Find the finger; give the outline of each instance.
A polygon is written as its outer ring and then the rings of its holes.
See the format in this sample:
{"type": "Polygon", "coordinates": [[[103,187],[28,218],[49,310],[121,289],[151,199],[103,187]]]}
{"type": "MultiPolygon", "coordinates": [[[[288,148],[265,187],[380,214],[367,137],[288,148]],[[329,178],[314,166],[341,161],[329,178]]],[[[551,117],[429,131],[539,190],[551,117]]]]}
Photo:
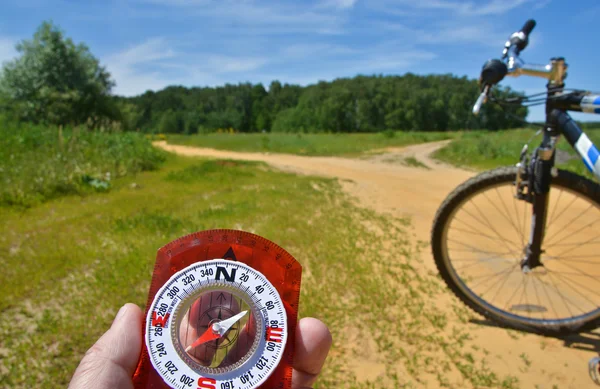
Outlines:
{"type": "Polygon", "coordinates": [[[312,318],[304,318],[299,321],[296,333],[296,340],[294,356],[294,369],[292,379],[292,388],[297,389],[312,386],[321,370],[325,361],[332,343],[332,337],[326,325],[318,319],[312,318]]]}
{"type": "Polygon", "coordinates": [[[75,372],[69,386],[70,389],[89,388],[93,389],[108,388],[133,388],[132,377],[137,365],[142,345],[142,313],[139,307],[133,304],[126,304],[119,311],[109,330],[88,350],[75,372]]]}

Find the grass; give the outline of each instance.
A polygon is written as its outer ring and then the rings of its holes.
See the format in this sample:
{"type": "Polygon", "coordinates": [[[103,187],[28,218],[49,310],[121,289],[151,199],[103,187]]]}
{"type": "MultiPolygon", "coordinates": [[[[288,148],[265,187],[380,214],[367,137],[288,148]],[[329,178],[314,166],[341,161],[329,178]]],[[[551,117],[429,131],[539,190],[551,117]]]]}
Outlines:
{"type": "Polygon", "coordinates": [[[0,154],[0,206],[10,206],[29,207],[54,198],[70,194],[86,194],[91,192],[109,190],[113,178],[155,169],[164,161],[164,153],[152,147],[150,141],[135,133],[110,133],[92,132],[82,129],[62,129],[40,125],[18,124],[10,123],[0,118],[0,137],[1,141],[0,154]]]}
{"type": "Polygon", "coordinates": [[[252,152],[263,152],[282,153],[313,156],[356,156],[375,149],[404,146],[412,144],[450,139],[456,137],[459,133],[441,132],[401,132],[387,131],[382,133],[348,134],[302,134],[280,133],[252,134],[225,134],[214,133],[189,136],[181,135],[168,135],[167,139],[168,143],[225,150],[252,152]]]}
{"type": "MultiPolygon", "coordinates": [[[[400,132],[388,131],[371,134],[290,134],[286,133],[246,134],[214,133],[190,136],[180,135],[167,135],[167,141],[172,144],[176,144],[236,151],[285,153],[312,156],[346,156],[350,157],[370,154],[385,147],[397,147],[427,142],[452,139],[448,145],[435,153],[434,157],[445,162],[461,167],[484,170],[500,166],[513,165],[517,162],[522,148],[536,132],[532,128],[499,131],[435,132],[400,132]]],[[[577,153],[573,150],[566,140],[561,139],[558,145],[560,156],[557,166],[588,177],[593,177],[586,169],[577,153]]],[[[408,157],[386,162],[398,162],[407,166],[422,168],[429,168],[412,157],[408,157]]],[[[592,141],[600,146],[600,129],[589,129],[585,131],[592,141]]],[[[535,138],[530,145],[530,152],[539,144],[541,138],[535,138]]]]}
{"type": "Polygon", "coordinates": [[[473,355],[470,332],[456,318],[454,311],[441,300],[449,294],[434,274],[425,270],[410,239],[409,221],[379,215],[358,207],[342,193],[337,181],[275,172],[262,163],[192,159],[170,156],[162,170],[115,179],[113,190],[84,197],[65,196],[28,209],[0,208],[0,252],[3,270],[0,274],[0,387],[22,388],[37,387],[53,388],[65,387],[83,354],[109,326],[118,308],[128,301],[144,306],[157,248],[178,237],[196,231],[215,228],[234,228],[256,233],[274,241],[295,256],[303,266],[300,315],[317,317],[327,323],[333,333],[334,345],[317,387],[363,388],[402,387],[516,387],[515,377],[500,375],[485,363],[485,355],[473,355]],[[352,360],[366,360],[382,367],[380,376],[364,380],[358,380],[352,360]]]}
{"type": "Polygon", "coordinates": [[[425,169],[430,170],[431,168],[424,163],[420,161],[413,156],[393,155],[389,155],[382,158],[382,162],[393,164],[400,164],[405,166],[425,169]]]}
{"type": "MultiPolygon", "coordinates": [[[[512,165],[517,164],[522,147],[536,132],[531,129],[522,129],[520,130],[509,130],[493,132],[483,131],[466,132],[435,153],[434,157],[446,162],[459,166],[483,170],[494,168],[500,166],[512,165]]],[[[587,170],[580,158],[565,139],[561,138],[557,148],[563,161],[558,161],[557,166],[589,177],[593,177],[587,170]]],[[[595,144],[600,145],[600,130],[586,130],[586,133],[595,144]]],[[[530,144],[530,151],[534,150],[539,144],[542,136],[535,138],[530,144]]]]}

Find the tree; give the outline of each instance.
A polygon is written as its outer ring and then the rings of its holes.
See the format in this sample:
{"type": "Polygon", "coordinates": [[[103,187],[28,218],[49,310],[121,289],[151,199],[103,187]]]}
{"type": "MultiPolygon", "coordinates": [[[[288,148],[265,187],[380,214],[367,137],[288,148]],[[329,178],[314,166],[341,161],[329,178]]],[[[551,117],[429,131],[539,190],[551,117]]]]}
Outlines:
{"type": "Polygon", "coordinates": [[[119,113],[114,101],[109,94],[114,83],[109,74],[83,43],[77,45],[56,26],[50,22],[43,22],[30,40],[24,40],[15,47],[21,55],[4,66],[0,75],[0,93],[14,115],[23,120],[56,124],[77,124],[91,121],[92,128],[98,125],[104,120],[119,120],[119,113]]]}
{"type": "MultiPolygon", "coordinates": [[[[164,119],[171,126],[161,126],[163,115],[168,111],[182,115],[186,133],[215,131],[219,128],[233,128],[241,132],[265,130],[275,132],[374,132],[389,129],[412,131],[455,130],[469,128],[485,128],[489,129],[510,128],[522,125],[518,120],[511,117],[525,118],[528,108],[512,105],[501,109],[491,104],[485,105],[477,118],[471,112],[473,101],[478,94],[479,88],[476,80],[450,75],[437,75],[419,76],[411,73],[401,76],[361,76],[319,83],[304,87],[271,81],[268,91],[260,84],[243,83],[212,88],[208,87],[201,88],[169,87],[157,92],[147,92],[141,96],[121,99],[136,106],[135,117],[123,107],[123,117],[135,119],[136,127],[144,131],[163,130],[180,131],[172,118],[164,119]]],[[[496,94],[503,97],[516,96],[515,91],[499,87],[496,94]]]]}
{"type": "Polygon", "coordinates": [[[169,110],[163,114],[159,122],[158,129],[160,133],[183,133],[185,130],[185,124],[182,115],[179,113],[169,110]]]}

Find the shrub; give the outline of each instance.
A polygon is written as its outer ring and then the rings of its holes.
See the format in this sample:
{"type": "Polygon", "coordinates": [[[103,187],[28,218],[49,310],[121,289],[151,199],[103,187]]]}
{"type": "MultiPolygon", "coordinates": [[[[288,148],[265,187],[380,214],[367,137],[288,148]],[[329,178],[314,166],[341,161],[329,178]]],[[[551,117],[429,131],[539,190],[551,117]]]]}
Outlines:
{"type": "Polygon", "coordinates": [[[137,133],[107,132],[93,132],[79,128],[66,128],[27,124],[16,124],[0,117],[0,205],[29,207],[55,197],[71,194],[82,194],[92,191],[105,191],[110,189],[111,179],[148,170],[156,169],[165,159],[166,153],[152,147],[150,140],[137,133]]]}

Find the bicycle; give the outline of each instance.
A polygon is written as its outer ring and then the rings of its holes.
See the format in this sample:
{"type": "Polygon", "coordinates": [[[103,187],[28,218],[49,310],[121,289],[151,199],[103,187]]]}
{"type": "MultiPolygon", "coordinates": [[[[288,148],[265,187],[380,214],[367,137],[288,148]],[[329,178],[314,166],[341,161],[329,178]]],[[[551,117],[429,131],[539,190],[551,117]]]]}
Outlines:
{"type": "Polygon", "coordinates": [[[592,180],[555,167],[556,145],[561,134],[577,152],[590,172],[600,179],[600,153],[588,137],[569,116],[567,110],[600,114],[600,96],[587,91],[565,88],[567,64],[563,58],[552,58],[546,66],[526,64],[519,56],[528,45],[528,38],[536,23],[529,19],[520,31],[513,33],[506,43],[501,58],[487,61],[482,68],[479,83],[481,93],[472,110],[476,116],[488,100],[503,104],[546,104],[546,116],[541,144],[530,155],[528,145],[523,146],[517,166],[499,168],[481,173],[458,186],[443,202],[436,214],[431,235],[433,256],[441,277],[456,296],[470,308],[489,319],[504,326],[549,335],[562,335],[600,327],[600,275],[594,259],[600,259],[600,185],[592,180]],[[547,80],[547,90],[542,94],[501,101],[494,98],[493,87],[507,76],[537,76],[547,80]]]}

